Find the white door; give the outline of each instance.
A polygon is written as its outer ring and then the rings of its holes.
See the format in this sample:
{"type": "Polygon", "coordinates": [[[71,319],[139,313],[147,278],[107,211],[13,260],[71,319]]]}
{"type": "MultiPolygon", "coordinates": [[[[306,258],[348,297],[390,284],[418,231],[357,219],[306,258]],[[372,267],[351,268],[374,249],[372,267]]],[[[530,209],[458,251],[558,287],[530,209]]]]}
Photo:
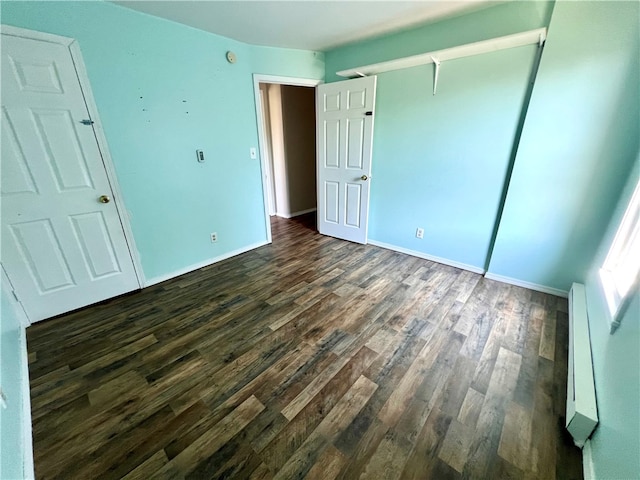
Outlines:
{"type": "Polygon", "coordinates": [[[2,34],[2,87],[1,208],[1,260],[17,296],[31,322],[53,316],[139,288],[133,265],[91,122],[69,48],[64,45],[2,34]]]}
{"type": "Polygon", "coordinates": [[[316,100],[318,156],[317,160],[318,174],[318,231],[323,234],[360,243],[367,243],[368,212],[373,132],[373,114],[375,103],[376,77],[372,76],[317,86],[316,100]]]}

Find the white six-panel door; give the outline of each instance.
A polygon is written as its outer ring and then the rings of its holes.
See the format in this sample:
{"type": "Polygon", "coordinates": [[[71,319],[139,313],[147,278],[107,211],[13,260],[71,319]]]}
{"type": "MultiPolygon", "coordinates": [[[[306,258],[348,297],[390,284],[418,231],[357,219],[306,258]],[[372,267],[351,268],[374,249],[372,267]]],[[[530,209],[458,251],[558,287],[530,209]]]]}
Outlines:
{"type": "Polygon", "coordinates": [[[69,48],[64,45],[2,34],[2,108],[1,193],[2,227],[1,262],[16,293],[31,322],[53,316],[139,288],[138,281],[96,139],[69,48]]]}
{"type": "Polygon", "coordinates": [[[376,76],[362,78],[321,85],[317,87],[316,103],[318,155],[317,159],[318,179],[318,231],[323,234],[360,243],[366,243],[367,237],[369,193],[371,178],[371,163],[376,82],[376,76]]]}

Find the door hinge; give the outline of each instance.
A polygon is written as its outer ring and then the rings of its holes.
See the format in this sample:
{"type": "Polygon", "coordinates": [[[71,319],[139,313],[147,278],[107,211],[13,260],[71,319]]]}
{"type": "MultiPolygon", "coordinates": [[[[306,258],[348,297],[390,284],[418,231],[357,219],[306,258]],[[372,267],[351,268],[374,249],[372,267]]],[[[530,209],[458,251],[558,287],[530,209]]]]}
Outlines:
{"type": "Polygon", "coordinates": [[[93,125],[94,123],[95,122],[89,119],[84,119],[86,120],[81,120],[80,123],[84,125],[93,125]]]}
{"type": "Polygon", "coordinates": [[[20,301],[15,291],[13,290],[12,289],[12,293],[14,297],[17,302],[21,302],[20,301]]]}

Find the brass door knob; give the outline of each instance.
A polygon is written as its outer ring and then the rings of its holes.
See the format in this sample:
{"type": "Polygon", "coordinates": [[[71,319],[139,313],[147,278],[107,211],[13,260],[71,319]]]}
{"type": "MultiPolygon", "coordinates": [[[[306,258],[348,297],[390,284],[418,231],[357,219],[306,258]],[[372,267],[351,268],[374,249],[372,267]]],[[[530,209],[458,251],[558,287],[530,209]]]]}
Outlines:
{"type": "Polygon", "coordinates": [[[110,202],[110,197],[106,195],[101,195],[103,196],[100,196],[98,200],[99,200],[100,203],[104,203],[105,204],[110,202]]]}
{"type": "Polygon", "coordinates": [[[360,179],[364,181],[368,180],[368,176],[367,175],[363,175],[359,178],[362,178],[360,179]]]}

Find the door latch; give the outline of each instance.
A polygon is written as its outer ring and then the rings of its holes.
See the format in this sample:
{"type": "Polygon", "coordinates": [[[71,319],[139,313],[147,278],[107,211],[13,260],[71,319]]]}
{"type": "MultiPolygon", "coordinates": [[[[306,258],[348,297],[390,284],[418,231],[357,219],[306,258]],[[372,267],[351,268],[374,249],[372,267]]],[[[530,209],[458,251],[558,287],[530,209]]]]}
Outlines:
{"type": "Polygon", "coordinates": [[[80,123],[84,125],[93,125],[94,123],[95,122],[89,119],[84,119],[86,120],[81,120],[80,123]]]}

